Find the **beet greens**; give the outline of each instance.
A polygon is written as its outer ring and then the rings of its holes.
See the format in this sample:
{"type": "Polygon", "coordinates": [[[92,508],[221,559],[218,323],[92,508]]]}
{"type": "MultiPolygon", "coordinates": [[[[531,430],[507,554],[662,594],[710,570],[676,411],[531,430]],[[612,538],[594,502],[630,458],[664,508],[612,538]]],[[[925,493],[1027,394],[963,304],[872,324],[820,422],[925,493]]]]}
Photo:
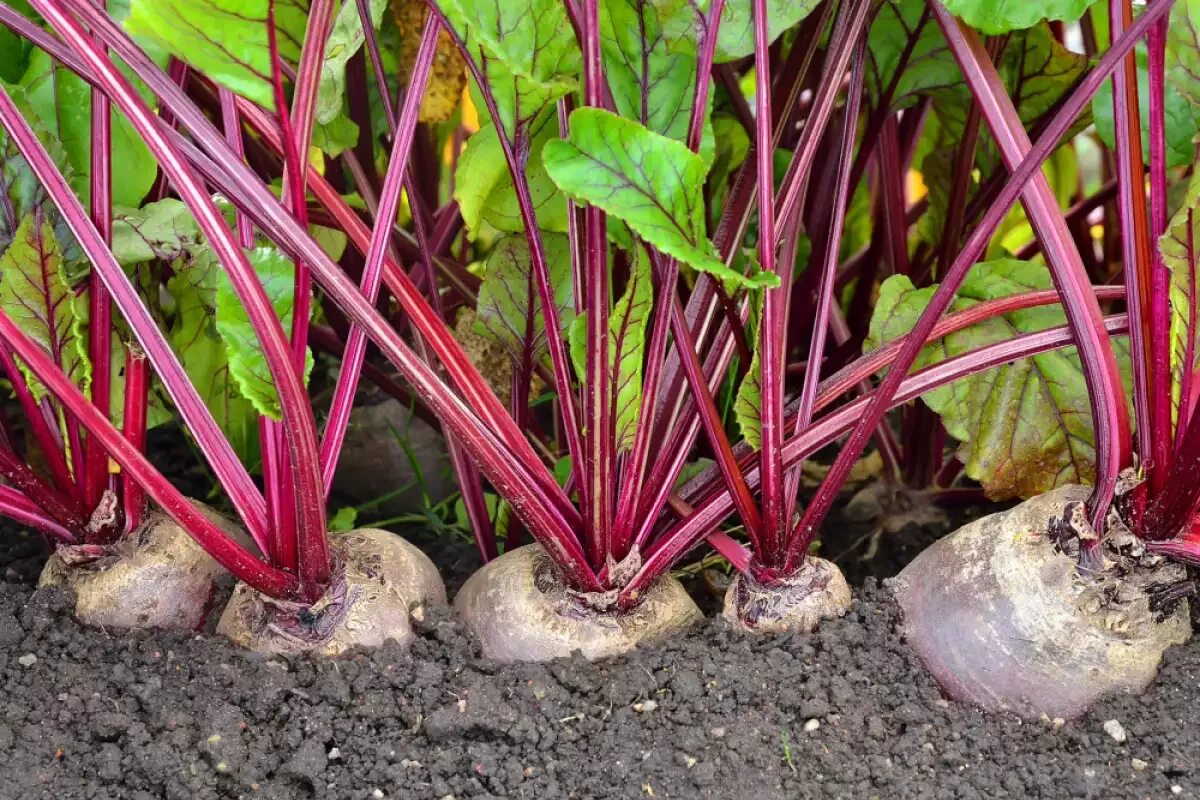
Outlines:
{"type": "MultiPolygon", "coordinates": [[[[881,484],[919,504],[1030,498],[1067,483],[1091,484],[1090,527],[1103,533],[1112,509],[1153,550],[1200,564],[1200,442],[1193,158],[1198,119],[1178,98],[1196,101],[1197,4],[1191,0],[1114,1],[998,4],[981,0],[713,0],[697,3],[626,0],[244,0],[229,7],[206,0],[143,0],[107,7],[77,0],[0,4],[0,20],[23,46],[1,60],[0,363],[29,427],[24,446],[13,421],[0,419],[0,511],[66,545],[105,545],[137,527],[147,501],[166,511],[237,577],[269,597],[312,606],[337,584],[345,566],[331,550],[325,507],[364,376],[443,430],[466,518],[485,562],[536,541],[566,588],[597,613],[627,613],[702,541],[761,587],[783,586],[809,563],[822,525],[872,441],[881,484]],[[146,427],[177,415],[262,555],[250,553],[197,511],[145,458],[146,427]],[[833,444],[837,453],[819,481],[804,487],[801,467],[833,444]],[[328,382],[330,409],[319,427],[308,381],[328,382]]],[[[1100,565],[1097,537],[1080,551],[1085,568],[1100,565]]]]}

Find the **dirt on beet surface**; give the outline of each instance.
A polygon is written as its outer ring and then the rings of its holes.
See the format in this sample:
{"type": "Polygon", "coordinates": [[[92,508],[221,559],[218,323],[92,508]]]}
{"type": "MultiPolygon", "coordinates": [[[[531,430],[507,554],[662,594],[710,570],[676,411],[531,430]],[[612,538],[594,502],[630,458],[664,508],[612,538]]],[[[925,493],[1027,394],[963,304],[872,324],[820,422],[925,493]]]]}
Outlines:
{"type": "MultiPolygon", "coordinates": [[[[251,655],[214,636],[84,629],[72,620],[66,594],[32,589],[42,557],[36,540],[0,534],[0,798],[72,800],[384,798],[753,798],[1159,798],[1200,796],[1200,642],[1170,652],[1158,683],[1144,696],[1111,698],[1083,720],[1058,725],[983,714],[945,702],[896,634],[897,613],[885,590],[867,577],[850,614],[811,635],[768,639],[744,638],[712,619],[688,636],[600,664],[574,658],[543,665],[500,665],[480,658],[450,610],[427,609],[411,651],[390,647],[339,661],[287,660],[251,655]]],[[[452,591],[471,562],[469,544],[440,541],[420,543],[448,570],[452,591]]]]}

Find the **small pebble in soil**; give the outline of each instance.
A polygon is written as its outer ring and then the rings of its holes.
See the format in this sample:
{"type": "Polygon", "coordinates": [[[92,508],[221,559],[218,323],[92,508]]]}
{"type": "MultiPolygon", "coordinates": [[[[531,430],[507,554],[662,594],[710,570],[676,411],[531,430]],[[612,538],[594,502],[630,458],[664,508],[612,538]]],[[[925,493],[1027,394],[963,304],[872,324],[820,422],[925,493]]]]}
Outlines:
{"type": "Polygon", "coordinates": [[[820,728],[820,721],[816,719],[809,719],[804,726],[804,731],[809,733],[814,732],[820,728]]]}
{"type": "Polygon", "coordinates": [[[24,667],[32,667],[38,660],[36,655],[32,653],[28,653],[17,658],[19,664],[24,667]]]}
{"type": "Polygon", "coordinates": [[[1133,769],[1140,772],[1145,770],[1148,765],[1147,761],[1137,758],[1133,758],[1131,761],[1131,765],[1133,769]]]}
{"type": "Polygon", "coordinates": [[[1122,724],[1117,719],[1111,719],[1103,723],[1103,729],[1113,740],[1119,744],[1127,741],[1127,733],[1122,724]]]}
{"type": "Polygon", "coordinates": [[[385,797],[384,792],[380,789],[376,788],[372,791],[371,796],[377,800],[385,797]]]}
{"type": "Polygon", "coordinates": [[[647,700],[642,702],[636,703],[633,705],[633,709],[637,712],[642,713],[647,713],[655,711],[658,707],[658,703],[653,700],[647,700]]]}
{"type": "Polygon", "coordinates": [[[1171,790],[1172,794],[1176,795],[1180,795],[1183,791],[1183,787],[1177,784],[1171,786],[1171,790]]]}

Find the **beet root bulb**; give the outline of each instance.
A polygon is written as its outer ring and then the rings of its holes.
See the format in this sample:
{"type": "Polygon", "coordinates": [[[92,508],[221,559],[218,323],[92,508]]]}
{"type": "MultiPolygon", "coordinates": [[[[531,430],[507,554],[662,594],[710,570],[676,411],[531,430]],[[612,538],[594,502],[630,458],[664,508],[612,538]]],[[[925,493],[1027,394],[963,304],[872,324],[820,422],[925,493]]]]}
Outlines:
{"type": "Polygon", "coordinates": [[[481,645],[484,656],[503,661],[546,661],[579,651],[591,661],[627,652],[640,645],[682,632],[701,620],[703,615],[677,579],[666,574],[651,585],[633,609],[625,612],[604,609],[604,598],[578,594],[566,589],[539,545],[527,545],[507,552],[472,575],[455,598],[455,607],[481,645]]]}
{"type": "Polygon", "coordinates": [[[217,625],[217,632],[249,650],[274,655],[311,654],[335,658],[352,649],[378,647],[390,638],[405,646],[414,638],[410,616],[424,605],[446,605],[446,592],[437,569],[424,553],[395,534],[375,529],[330,533],[329,541],[337,566],[334,579],[322,598],[311,604],[270,598],[239,582],[217,625]]]}
{"type": "Polygon", "coordinates": [[[1140,693],[1155,679],[1164,650],[1191,637],[1187,601],[1158,609],[1152,599],[1155,587],[1168,587],[1185,578],[1183,567],[1148,553],[1132,535],[1109,536],[1101,543],[1105,569],[1094,574],[1083,574],[1052,533],[1071,507],[1088,500],[1089,488],[1066,485],[1003,512],[978,519],[932,545],[890,582],[903,614],[905,638],[949,698],[992,711],[1009,711],[1028,719],[1078,717],[1100,698],[1115,693],[1140,693]]]}
{"type": "Polygon", "coordinates": [[[723,616],[734,627],[749,633],[765,634],[808,633],[816,629],[821,621],[843,616],[850,607],[852,599],[848,584],[838,567],[826,559],[809,556],[794,574],[765,585],[748,575],[738,573],[731,582],[725,596],[723,616]]]}
{"type": "MultiPolygon", "coordinates": [[[[201,626],[209,613],[218,582],[228,576],[224,569],[194,541],[185,530],[160,511],[152,510],[146,513],[140,527],[109,545],[61,545],[47,562],[39,579],[38,587],[56,587],[70,589],[75,593],[75,615],[85,624],[109,628],[147,628],[181,630],[195,630],[201,626]]],[[[249,537],[239,528],[203,504],[192,501],[208,518],[244,544],[250,546],[249,537]]]]}

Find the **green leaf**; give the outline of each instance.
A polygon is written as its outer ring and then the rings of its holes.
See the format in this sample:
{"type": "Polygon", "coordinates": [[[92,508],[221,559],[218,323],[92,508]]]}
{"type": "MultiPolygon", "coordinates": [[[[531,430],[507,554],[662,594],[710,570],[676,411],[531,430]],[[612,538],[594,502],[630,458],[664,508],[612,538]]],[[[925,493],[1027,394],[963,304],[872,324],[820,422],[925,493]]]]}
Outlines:
{"type": "Polygon", "coordinates": [[[766,272],[747,277],[723,264],[705,233],[703,185],[707,169],[704,160],[681,143],[652,132],[642,125],[596,108],[580,108],[570,115],[570,139],[550,141],[543,150],[543,161],[552,180],[575,201],[593,205],[625,222],[634,232],[657,249],[698,270],[727,281],[746,286],[778,285],[778,276],[766,272]]]}
{"type": "MultiPolygon", "coordinates": [[[[525,231],[512,178],[504,157],[500,139],[494,125],[487,124],[469,138],[456,168],[454,196],[458,202],[463,219],[472,237],[478,237],[485,224],[505,233],[519,233],[525,231]]],[[[539,230],[566,234],[568,227],[566,199],[547,174],[542,158],[543,149],[547,143],[557,138],[557,121],[554,113],[549,111],[540,115],[530,126],[530,151],[525,173],[539,230]]]]}
{"type": "MultiPolygon", "coordinates": [[[[17,81],[26,69],[33,46],[6,26],[0,26],[0,81],[13,83],[17,81]]],[[[36,19],[36,14],[26,0],[13,0],[7,4],[15,11],[32,19],[36,19]]]]}
{"type": "Polygon", "coordinates": [[[1193,106],[1200,105],[1200,0],[1177,0],[1171,10],[1167,29],[1166,60],[1167,94],[1180,93],[1188,99],[1193,106]]]}
{"type": "Polygon", "coordinates": [[[887,0],[881,6],[868,33],[869,62],[867,76],[867,86],[874,103],[878,104],[886,94],[890,97],[890,109],[894,110],[911,104],[918,95],[935,93],[948,88],[960,87],[964,80],[937,24],[929,14],[924,0],[887,0]],[[910,39],[916,42],[909,48],[910,39]]]}
{"type": "MultiPolygon", "coordinates": [[[[225,345],[230,371],[241,395],[250,401],[259,412],[275,420],[281,419],[282,412],[276,387],[258,338],[227,274],[222,270],[218,274],[216,293],[216,327],[225,345]]],[[[259,247],[248,251],[248,257],[285,331],[290,330],[294,301],[294,265],[277,248],[259,247]]],[[[313,359],[310,351],[306,354],[305,381],[311,371],[313,359]]]]}
{"type": "MultiPolygon", "coordinates": [[[[36,206],[20,223],[11,244],[0,258],[0,307],[27,336],[44,350],[70,379],[85,392],[90,384],[91,370],[87,355],[87,345],[76,311],[73,292],[65,277],[62,252],[52,227],[41,208],[36,206]]],[[[35,398],[41,400],[48,392],[39,382],[27,375],[26,380],[35,398]]]]}
{"type": "MultiPolygon", "coordinates": [[[[28,106],[37,116],[39,139],[51,138],[58,144],[56,161],[85,207],[90,199],[91,149],[91,89],[89,85],[53,60],[46,52],[38,49],[31,54],[28,66],[19,84],[25,90],[28,106]]],[[[147,145],[125,116],[114,108],[110,110],[111,128],[111,151],[113,204],[121,206],[137,206],[151,189],[157,176],[157,164],[147,145]]]]}
{"type": "MultiPolygon", "coordinates": [[[[315,120],[320,125],[328,125],[342,112],[345,83],[345,71],[347,62],[363,46],[365,39],[357,3],[352,0],[346,0],[334,19],[326,45],[322,63],[315,110],[315,120]]],[[[388,0],[370,0],[369,14],[373,28],[378,31],[388,0]]]]}
{"type": "Polygon", "coordinates": [[[329,123],[316,123],[313,128],[312,145],[331,157],[336,157],[357,144],[359,136],[359,127],[344,114],[338,113],[329,123]]]}
{"type": "Polygon", "coordinates": [[[358,509],[352,506],[340,507],[337,512],[329,517],[327,525],[329,531],[334,532],[354,530],[358,514],[358,509]]]}
{"type": "Polygon", "coordinates": [[[761,411],[762,405],[761,382],[761,370],[759,346],[759,337],[755,336],[752,359],[736,395],[733,410],[740,431],[744,440],[756,451],[761,450],[761,411]]]}
{"type": "MultiPolygon", "coordinates": [[[[722,13],[715,53],[715,63],[730,62],[754,53],[753,0],[727,0],[722,13]]],[[[686,27],[703,32],[713,0],[648,0],[672,21],[667,30],[669,34],[679,36],[686,27]]],[[[767,0],[767,18],[768,38],[772,43],[785,31],[804,19],[818,5],[820,0],[767,0]]]]}
{"type": "Polygon", "coordinates": [[[633,448],[642,402],[642,380],[646,327],[653,308],[653,290],[649,258],[639,248],[635,253],[628,283],[622,296],[615,305],[610,320],[610,354],[614,363],[612,381],[615,415],[613,420],[614,436],[618,450],[627,450],[633,448]]]}
{"type": "MultiPolygon", "coordinates": [[[[613,427],[618,450],[627,450],[633,446],[640,414],[645,336],[646,327],[653,307],[653,295],[651,273],[648,257],[638,249],[635,253],[628,283],[622,296],[613,307],[609,320],[609,352],[611,388],[615,397],[613,427]]],[[[568,328],[568,343],[573,364],[580,382],[586,382],[587,354],[587,312],[574,317],[568,328]]]]}
{"type": "MultiPolygon", "coordinates": [[[[479,334],[503,346],[515,360],[519,360],[528,345],[536,362],[547,348],[546,325],[531,268],[529,244],[525,236],[508,236],[499,241],[487,260],[485,276],[478,294],[475,328],[479,334]],[[532,310],[532,336],[527,339],[526,320],[532,310]]],[[[566,329],[574,316],[574,292],[569,240],[565,235],[545,233],[542,238],[556,300],[558,323],[561,329],[566,329]]]]}
{"type": "Polygon", "coordinates": [[[241,396],[231,375],[226,349],[216,325],[218,275],[222,272],[211,251],[203,250],[190,262],[177,261],[175,274],[168,280],[166,287],[173,301],[173,311],[169,332],[169,339],[185,370],[220,428],[245,463],[255,463],[260,457],[257,430],[258,413],[250,402],[241,396]]]}
{"type": "Polygon", "coordinates": [[[1043,20],[1057,20],[1073,22],[1081,18],[1086,11],[1097,0],[940,0],[946,9],[983,34],[996,35],[1031,27],[1043,20]]]}
{"type": "Polygon", "coordinates": [[[1170,327],[1172,387],[1172,417],[1176,420],[1180,402],[1181,380],[1185,369],[1194,371],[1200,360],[1200,343],[1197,339],[1200,317],[1197,284],[1200,279],[1200,261],[1195,245],[1200,239],[1200,172],[1195,172],[1191,178],[1183,205],[1172,218],[1166,231],[1158,242],[1164,263],[1171,273],[1171,284],[1169,297],[1171,309],[1170,327]],[[1194,355],[1188,365],[1187,352],[1190,343],[1194,355]]]}
{"type": "MultiPolygon", "coordinates": [[[[696,33],[688,24],[695,14],[689,6],[670,11],[650,0],[604,0],[600,5],[600,34],[605,73],[618,115],[638,121],[656,133],[686,143],[694,95],[697,66],[696,33]],[[682,28],[682,35],[671,32],[682,28]]],[[[714,144],[707,108],[700,153],[706,162],[711,162],[714,144]]],[[[708,99],[710,109],[713,93],[709,92],[708,99]]]]}
{"type": "Polygon", "coordinates": [[[439,4],[456,29],[469,31],[489,57],[501,63],[515,76],[562,93],[573,90],[581,64],[581,57],[576,38],[570,34],[571,29],[564,5],[558,0],[526,0],[516,3],[505,0],[443,0],[439,4]]]}
{"type": "Polygon", "coordinates": [[[156,44],[222,85],[270,110],[275,108],[271,79],[271,59],[268,35],[268,6],[273,1],[279,53],[282,59],[293,64],[298,62],[307,24],[308,4],[305,0],[133,0],[124,26],[132,35],[156,44]]]}
{"type": "MultiPolygon", "coordinates": [[[[559,0],[527,0],[518,4],[507,0],[446,0],[439,4],[451,24],[476,55],[476,63],[485,63],[486,79],[495,96],[504,130],[513,136],[519,127],[533,120],[547,105],[575,89],[581,62],[581,56],[563,5],[559,0]]],[[[486,108],[481,101],[474,104],[483,116],[486,108]]]]}
{"type": "MultiPolygon", "coordinates": [[[[992,500],[1034,496],[1064,483],[1089,483],[1095,476],[1095,443],[1086,382],[1074,347],[1019,360],[926,393],[922,400],[940,415],[947,431],[962,443],[957,451],[970,477],[980,482],[992,500]]],[[[1017,335],[1064,324],[1065,318],[1060,306],[1043,306],[989,319],[924,347],[914,365],[914,371],[990,343],[1005,341],[1017,335]]],[[[976,264],[960,290],[952,310],[962,310],[983,301],[1052,287],[1046,267],[1029,262],[1005,260],[976,264]]],[[[866,350],[910,332],[937,287],[915,289],[906,276],[893,276],[883,283],[873,315],[866,350]]]]}
{"type": "MultiPolygon", "coordinates": [[[[1194,105],[1183,91],[1174,91],[1169,84],[1165,93],[1164,113],[1166,128],[1167,162],[1169,167],[1189,165],[1193,162],[1195,152],[1193,141],[1200,129],[1200,106],[1194,105]]],[[[1115,147],[1115,130],[1113,116],[1113,99],[1111,84],[1107,84],[1093,97],[1092,106],[1096,131],[1102,141],[1110,148],[1115,147]]],[[[1138,92],[1141,99],[1149,98],[1149,88],[1147,62],[1148,58],[1144,44],[1139,43],[1136,52],[1138,92]]],[[[1139,104],[1143,158],[1149,160],[1149,103],[1144,101],[1139,104]]],[[[1181,69],[1173,69],[1168,73],[1177,78],[1181,73],[1181,69]]]]}
{"type": "Polygon", "coordinates": [[[177,199],[168,198],[137,208],[114,208],[112,251],[118,262],[125,265],[137,264],[159,259],[169,262],[181,257],[187,249],[195,247],[200,237],[199,227],[185,204],[177,199]]]}

